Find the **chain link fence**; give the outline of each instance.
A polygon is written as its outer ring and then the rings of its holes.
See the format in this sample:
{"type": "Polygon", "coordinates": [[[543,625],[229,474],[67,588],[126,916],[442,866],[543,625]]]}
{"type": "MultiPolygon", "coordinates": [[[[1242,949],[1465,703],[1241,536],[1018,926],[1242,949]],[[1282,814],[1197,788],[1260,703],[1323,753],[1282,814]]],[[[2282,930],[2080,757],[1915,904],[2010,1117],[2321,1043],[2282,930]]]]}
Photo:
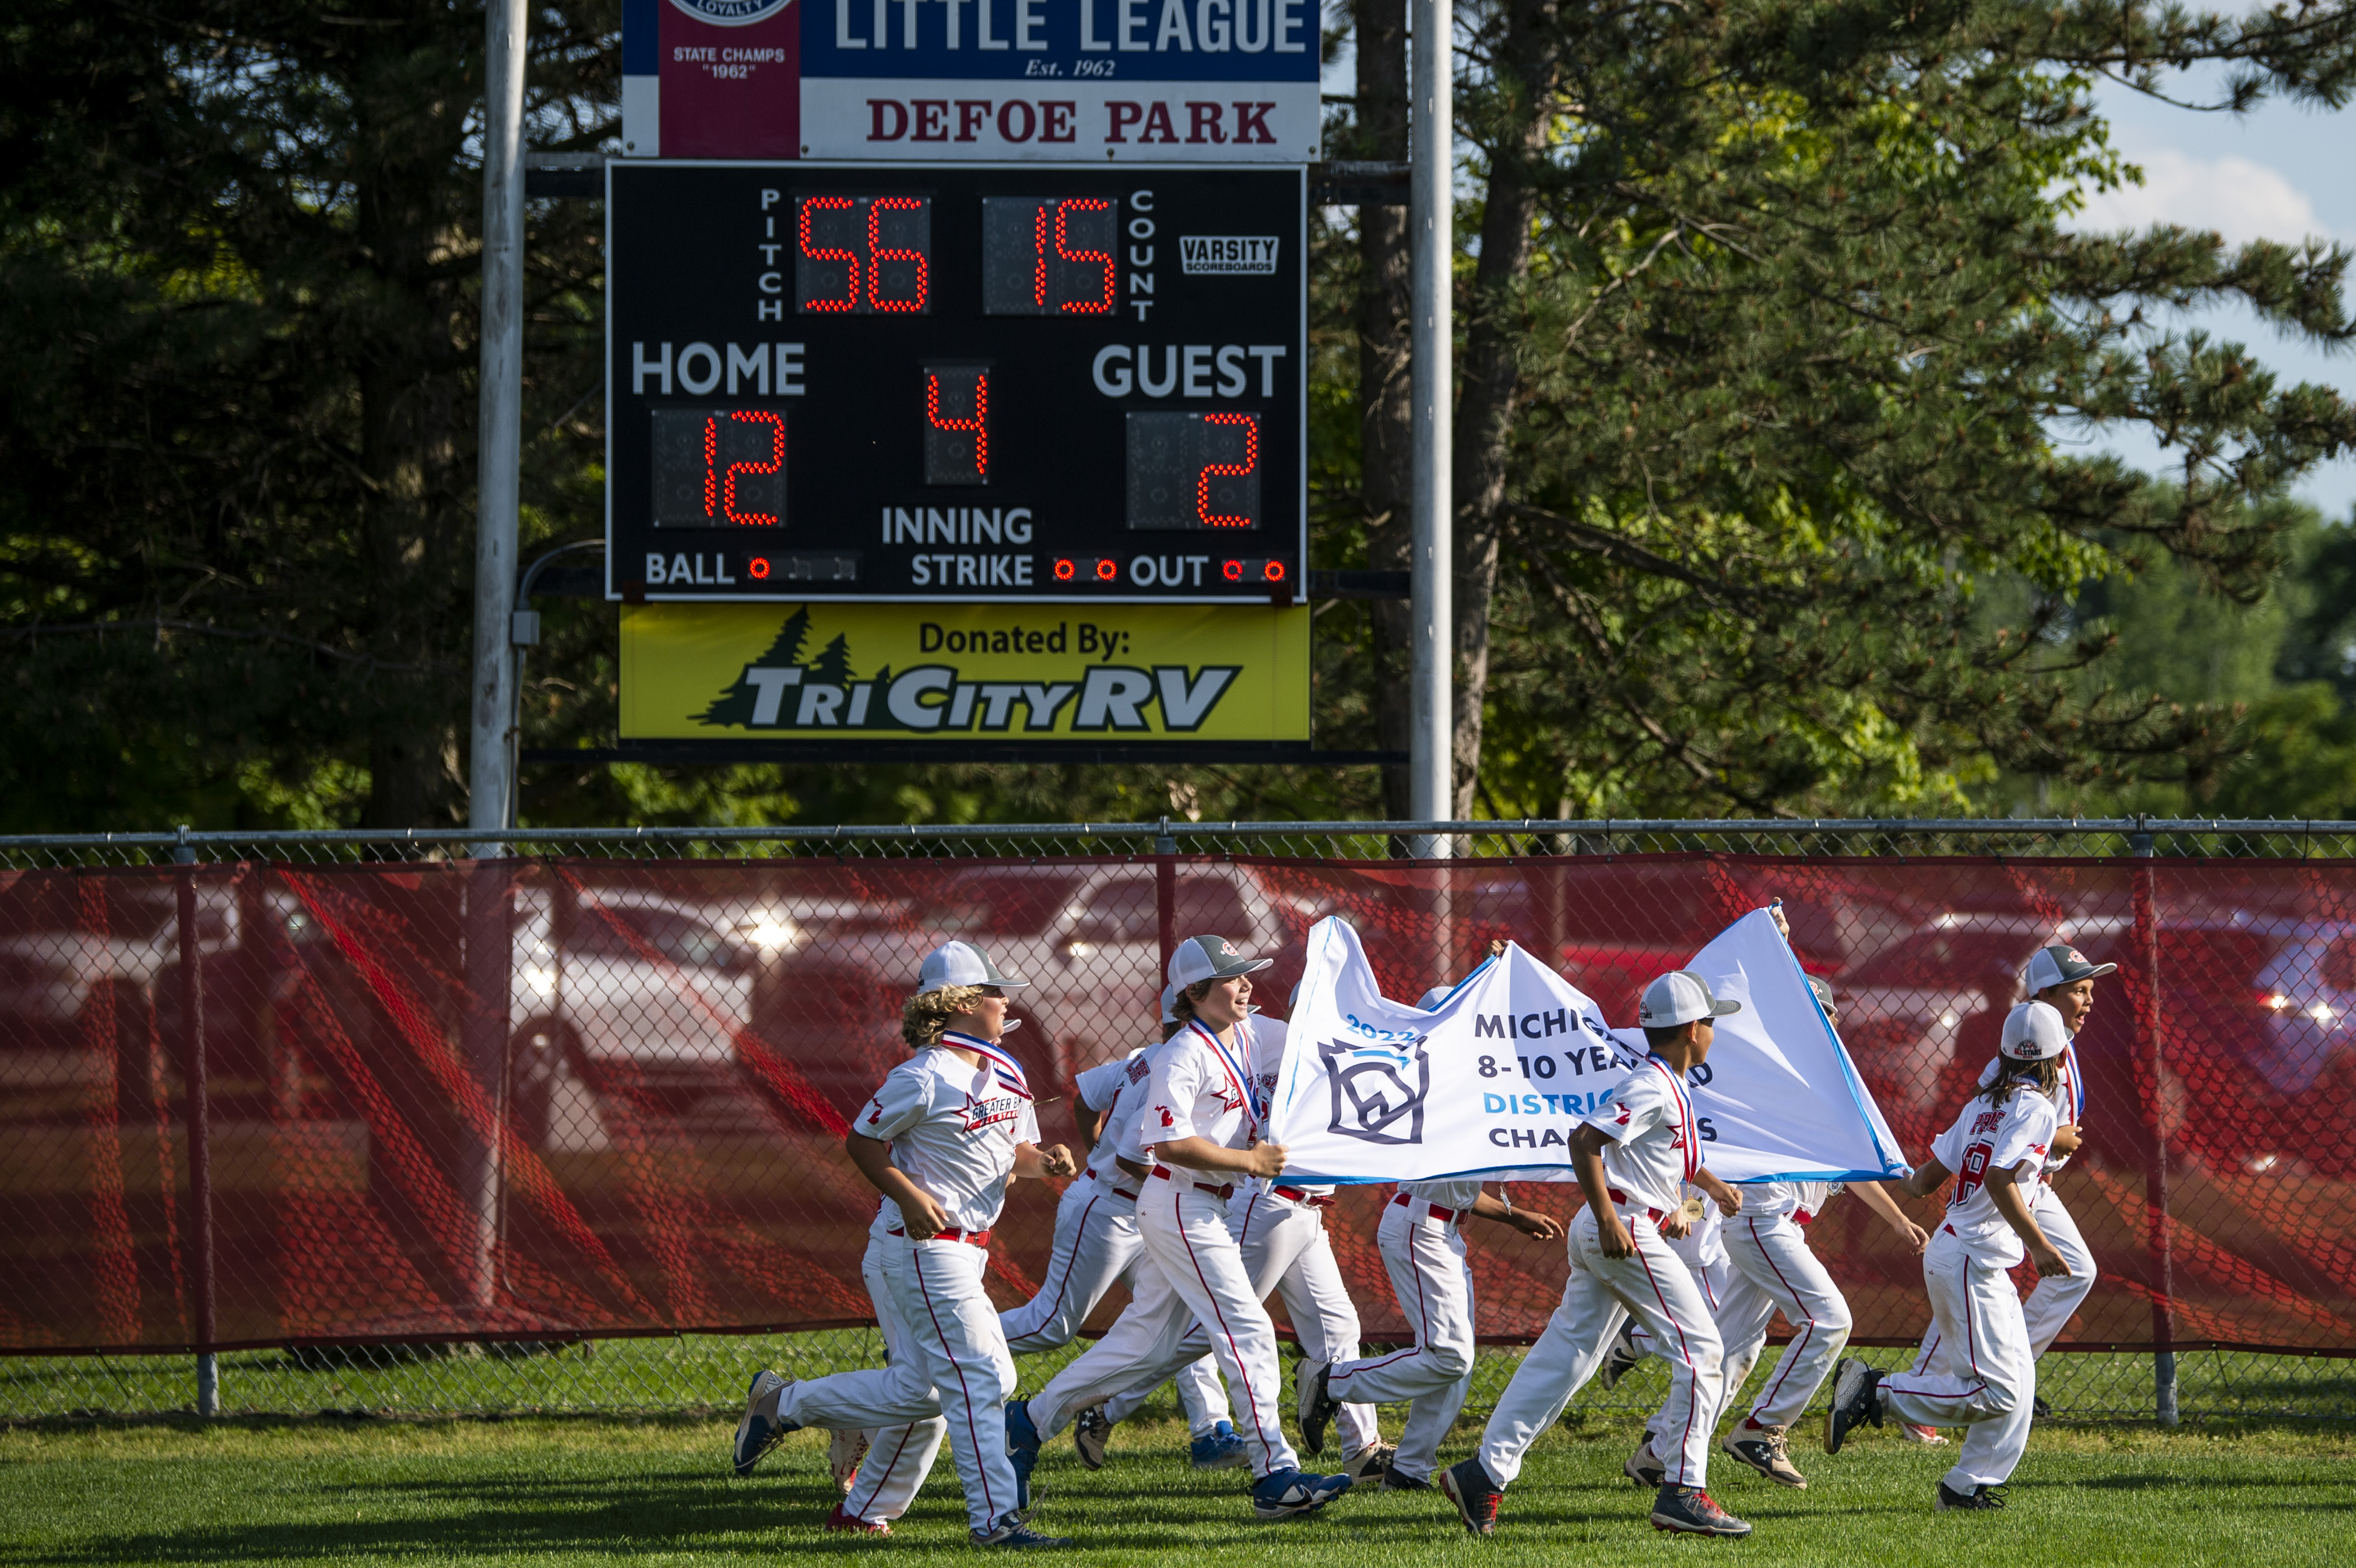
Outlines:
{"type": "MultiPolygon", "coordinates": [[[[1392,995],[1461,975],[1498,936],[1547,956],[1612,1015],[1746,908],[1783,897],[1803,961],[1837,988],[1850,1050],[1907,1147],[1918,1154],[1967,1093],[2029,950],[2058,935],[2123,970],[2087,1034],[2089,1150],[2062,1178],[2104,1273],[2040,1379],[2060,1414],[2351,1417],[2356,1334],[2356,1149],[2348,1016],[2356,1004],[2356,822],[2100,822],[1208,823],[464,833],[118,834],[0,842],[0,1419],[174,1412],[658,1412],[725,1408],[758,1365],[809,1377],[880,1359],[856,1267],[871,1203],[839,1153],[844,1120],[896,1058],[896,1007],[925,947],[963,934],[1033,981],[1014,1044],[1043,1094],[1068,1096],[1073,1074],[1149,1038],[1162,956],[1177,936],[1211,929],[1280,958],[1264,1001],[1284,997],[1311,920],[1350,917],[1392,995]]],[[[1902,1361],[1927,1318],[1916,1271],[1845,1203],[1811,1234],[1851,1299],[1869,1359],[1902,1361]]],[[[1559,1254],[1500,1230],[1472,1236],[1485,1338],[1472,1408],[1492,1402],[1560,1291],[1559,1254]]],[[[1353,1192],[1333,1214],[1337,1249],[1374,1345],[1404,1331],[1371,1242],[1379,1194],[1353,1192]]],[[[1001,1305],[1026,1298],[1044,1261],[1055,1193],[1020,1183],[992,1258],[1001,1305]]],[[[1665,1387],[1650,1362],[1611,1390],[1590,1386],[1573,1413],[1649,1412],[1665,1387]]],[[[1023,1363],[1033,1388],[1069,1352],[1023,1363]]],[[[1524,1195],[1567,1211],[1575,1188],[1524,1195]]]]}

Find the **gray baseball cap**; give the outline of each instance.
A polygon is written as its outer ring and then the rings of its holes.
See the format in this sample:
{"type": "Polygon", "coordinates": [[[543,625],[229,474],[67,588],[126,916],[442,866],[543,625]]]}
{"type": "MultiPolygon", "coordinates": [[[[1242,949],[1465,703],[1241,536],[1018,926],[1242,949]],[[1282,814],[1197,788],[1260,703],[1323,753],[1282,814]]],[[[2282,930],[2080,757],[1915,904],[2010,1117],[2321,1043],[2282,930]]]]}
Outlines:
{"type": "Polygon", "coordinates": [[[1640,1001],[1639,1026],[1648,1028],[1676,1027],[1701,1018],[1723,1016],[1740,1012],[1741,1004],[1716,999],[1705,979],[1690,971],[1677,970],[1662,974],[1647,985],[1640,1001]]]}
{"type": "Polygon", "coordinates": [[[2014,1060],[2037,1061],[2060,1057],[2069,1046],[2069,1036],[2061,1013],[2048,1003],[2030,1001],[2013,1007],[2004,1022],[1999,1048],[2001,1056],[2014,1060]]]}
{"type": "Polygon", "coordinates": [[[919,995],[952,987],[977,986],[995,986],[1004,989],[1026,988],[1027,983],[1003,975],[980,949],[963,941],[951,941],[934,950],[924,960],[920,972],[919,995]]]}
{"type": "Polygon", "coordinates": [[[1172,954],[1167,977],[1171,983],[1183,989],[1206,980],[1227,978],[1258,972],[1272,966],[1273,960],[1249,957],[1227,939],[1214,935],[1187,938],[1172,954]]]}
{"type": "Polygon", "coordinates": [[[2052,986],[2072,983],[2081,980],[2104,977],[2116,972],[2116,963],[2094,964],[2078,950],[2067,944],[2055,944],[2040,949],[2029,961],[2025,978],[2027,989],[2032,995],[2052,986]]]}

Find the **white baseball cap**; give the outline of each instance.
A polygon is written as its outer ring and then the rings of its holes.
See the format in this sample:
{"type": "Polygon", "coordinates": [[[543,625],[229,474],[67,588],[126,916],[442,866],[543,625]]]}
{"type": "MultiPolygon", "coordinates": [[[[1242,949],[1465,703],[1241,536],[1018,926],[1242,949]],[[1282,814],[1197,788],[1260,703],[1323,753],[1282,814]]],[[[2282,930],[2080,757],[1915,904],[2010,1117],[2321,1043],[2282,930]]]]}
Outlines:
{"type": "Polygon", "coordinates": [[[951,941],[932,951],[923,961],[918,990],[919,995],[951,987],[976,986],[995,986],[1004,989],[1026,988],[1027,983],[1002,975],[983,951],[965,941],[951,941]]]}
{"type": "Polygon", "coordinates": [[[1188,987],[1206,980],[1228,978],[1259,971],[1272,966],[1273,960],[1250,958],[1227,939],[1216,936],[1194,936],[1184,940],[1173,951],[1168,968],[1167,979],[1176,987],[1188,987]]]}
{"type": "Polygon", "coordinates": [[[1689,971],[1677,970],[1664,973],[1649,983],[1643,993],[1639,1010],[1639,1026],[1648,1028],[1676,1027],[1698,1019],[1728,1015],[1740,1011],[1740,1003],[1717,1000],[1704,978],[1689,971]]]}
{"type": "Polygon", "coordinates": [[[2065,944],[2055,944],[2039,950],[2028,963],[2025,977],[2026,988],[2032,995],[2050,987],[2112,974],[2118,969],[2115,963],[2094,964],[2075,947],[2065,944]]]}
{"type": "Polygon", "coordinates": [[[2031,1001],[2014,1006],[2005,1020],[1999,1047],[2001,1056],[2013,1060],[2038,1061],[2060,1057],[2069,1046],[2069,1036],[2060,1010],[2044,1002],[2031,1001]]]}

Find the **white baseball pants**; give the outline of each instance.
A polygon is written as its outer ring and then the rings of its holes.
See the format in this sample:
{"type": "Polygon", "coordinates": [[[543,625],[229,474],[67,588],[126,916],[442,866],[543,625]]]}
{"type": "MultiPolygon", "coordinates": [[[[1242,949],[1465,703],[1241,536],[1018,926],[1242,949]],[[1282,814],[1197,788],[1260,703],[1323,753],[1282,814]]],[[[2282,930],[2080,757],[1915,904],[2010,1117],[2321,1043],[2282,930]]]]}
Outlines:
{"type": "Polygon", "coordinates": [[[1043,1439],[1061,1430],[1078,1411],[1121,1391],[1162,1381],[1200,1353],[1185,1343],[1198,1321],[1207,1329],[1210,1348],[1231,1391],[1241,1396],[1236,1426],[1248,1446],[1256,1477],[1298,1467],[1297,1456],[1280,1430],[1283,1394],[1274,1328],[1243,1262],[1228,1221],[1226,1202],[1180,1170],[1171,1179],[1149,1178],[1138,1206],[1144,1256],[1134,1273],[1131,1304],[1098,1342],[1071,1362],[1029,1402],[1030,1416],[1043,1439]]]}
{"type": "MultiPolygon", "coordinates": [[[[1323,1227],[1323,1209],[1257,1189],[1237,1194],[1227,1208],[1243,1265],[1261,1303],[1272,1293],[1280,1294],[1304,1356],[1313,1361],[1342,1361],[1358,1356],[1362,1326],[1323,1227]]],[[[1344,1405],[1333,1424],[1344,1453],[1352,1455],[1380,1440],[1379,1429],[1372,1410],[1344,1405]]],[[[1189,1349],[1208,1348],[1205,1326],[1199,1324],[1186,1345],[1189,1349]]]]}
{"type": "MultiPolygon", "coordinates": [[[[841,1505],[847,1513],[865,1520],[887,1522],[904,1515],[929,1472],[947,1431],[947,1421],[937,1413],[911,1423],[863,1428],[870,1448],[861,1462],[854,1485],[841,1505]]],[[[889,1366],[916,1366],[918,1356],[912,1330],[893,1307],[884,1273],[885,1249],[905,1243],[871,1234],[862,1260],[862,1277],[875,1311],[889,1366]]],[[[799,1424],[825,1428],[826,1423],[793,1414],[798,1391],[823,1380],[790,1385],[780,1401],[780,1415],[799,1424]]]]}
{"type": "Polygon", "coordinates": [[[1740,1389],[1761,1352],[1772,1315],[1780,1309],[1795,1332],[1748,1414],[1759,1426],[1789,1425],[1797,1421],[1836,1363],[1849,1337],[1853,1319],[1841,1291],[1807,1245],[1804,1230],[1785,1214],[1764,1218],[1736,1216],[1723,1229],[1731,1275],[1719,1299],[1717,1320],[1724,1350],[1725,1385],[1730,1398],[1740,1389]]]}
{"type": "MultiPolygon", "coordinates": [[[[884,1291],[874,1299],[892,1359],[885,1369],[836,1374],[789,1385],[780,1402],[779,1415],[803,1427],[870,1430],[870,1451],[846,1510],[905,1504],[921,1485],[941,1438],[912,1434],[904,1446],[890,1429],[932,1422],[944,1423],[973,1528],[987,1530],[1016,1506],[1015,1478],[1004,1439],[1001,1407],[1016,1387],[1015,1370],[994,1307],[982,1285],[988,1253],[966,1242],[882,1237],[870,1240],[884,1291]]],[[[894,1515],[859,1511],[861,1518],[888,1518],[894,1515]]]]}
{"type": "MultiPolygon", "coordinates": [[[[1730,1276],[1730,1265],[1723,1255],[1707,1264],[1697,1265],[1690,1262],[1672,1245],[1671,1251],[1686,1270],[1715,1319],[1721,1307],[1730,1276]]],[[[1661,1354],[1642,1321],[1629,1324],[1628,1337],[1639,1358],[1661,1354]]],[[[1740,1386],[1730,1380],[1728,1386],[1730,1390],[1740,1386]]]]}
{"type": "MultiPolygon", "coordinates": [[[[2024,1303],[2023,1313],[2032,1355],[2040,1358],[2049,1349],[2094,1285],[2098,1272],[2096,1262],[2072,1215],[2051,1184],[2040,1181],[2030,1212],[2072,1272],[2068,1278],[2040,1278],[2024,1303]]],[[[1939,1348],[1940,1329],[1935,1321],[1925,1334],[1913,1367],[1917,1372],[1929,1369],[1939,1348]]]]}
{"type": "MultiPolygon", "coordinates": [[[[1060,1348],[1076,1337],[1083,1323],[1117,1280],[1134,1285],[1133,1267],[1141,1251],[1132,1197],[1098,1176],[1072,1182],[1060,1198],[1051,1255],[1040,1291],[1030,1301],[1000,1315],[1011,1352],[1019,1357],[1060,1348]]],[[[1219,1421],[1229,1419],[1226,1398],[1206,1348],[1202,1357],[1179,1369],[1173,1379],[1193,1435],[1210,1434],[1219,1421]]],[[[1158,1382],[1118,1395],[1106,1405],[1108,1419],[1117,1423],[1135,1412],[1159,1386],[1158,1382]]]]}
{"type": "Polygon", "coordinates": [[[1473,1290],[1463,1241],[1455,1223],[1432,1218],[1427,1202],[1413,1198],[1387,1205],[1377,1230],[1377,1244],[1404,1317],[1415,1335],[1414,1346],[1385,1356],[1337,1363],[1328,1376],[1328,1391],[1348,1409],[1410,1400],[1409,1414],[1390,1467],[1414,1478],[1428,1479],[1436,1463],[1438,1447],[1452,1426],[1469,1392],[1475,1354],[1473,1290]]]}
{"type": "Polygon", "coordinates": [[[1974,1259],[1942,1228],[1924,1256],[1924,1278],[1938,1340],[1930,1367],[1885,1378],[1880,1385],[1889,1414],[1912,1424],[1967,1428],[1956,1464],[1944,1480],[1958,1493],[2008,1479],[2024,1453],[2031,1424],[2036,1373],[2019,1294],[2007,1270],[1974,1259]]]}
{"type": "Polygon", "coordinates": [[[1655,1425],[1655,1453],[1664,1462],[1667,1482],[1697,1487],[1705,1485],[1710,1438],[1722,1402],[1721,1345],[1702,1291],[1644,1213],[1622,1211],[1635,1249],[1627,1259],[1605,1256],[1592,1208],[1582,1206],[1569,1230],[1569,1273],[1562,1302],[1521,1364],[1484,1429],[1479,1457],[1492,1480],[1502,1488],[1517,1477],[1526,1447],[1558,1419],[1569,1401],[1594,1374],[1623,1318],[1634,1316],[1672,1368],[1671,1394],[1655,1425]]]}

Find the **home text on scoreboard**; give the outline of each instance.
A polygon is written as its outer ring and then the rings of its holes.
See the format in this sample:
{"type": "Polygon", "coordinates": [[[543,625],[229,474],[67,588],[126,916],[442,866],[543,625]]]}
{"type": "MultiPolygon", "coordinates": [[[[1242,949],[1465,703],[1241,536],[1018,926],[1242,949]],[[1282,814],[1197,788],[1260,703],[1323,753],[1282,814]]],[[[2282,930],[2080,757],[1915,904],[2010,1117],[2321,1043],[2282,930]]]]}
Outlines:
{"type": "Polygon", "coordinates": [[[608,165],[608,590],[630,599],[1291,600],[1303,578],[1306,496],[1305,177],[1302,169],[616,161],[608,165]]]}

